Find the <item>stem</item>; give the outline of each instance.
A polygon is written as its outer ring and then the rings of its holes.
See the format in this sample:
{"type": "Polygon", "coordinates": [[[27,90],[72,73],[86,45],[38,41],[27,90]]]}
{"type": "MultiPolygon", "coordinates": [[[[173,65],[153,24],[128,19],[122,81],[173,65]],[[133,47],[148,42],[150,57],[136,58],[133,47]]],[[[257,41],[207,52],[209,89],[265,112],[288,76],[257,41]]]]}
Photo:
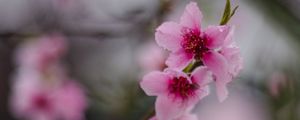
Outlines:
{"type": "Polygon", "coordinates": [[[192,62],[185,68],[184,68],[183,72],[187,73],[191,73],[194,69],[204,64],[203,63],[201,60],[196,60],[192,62]]]}

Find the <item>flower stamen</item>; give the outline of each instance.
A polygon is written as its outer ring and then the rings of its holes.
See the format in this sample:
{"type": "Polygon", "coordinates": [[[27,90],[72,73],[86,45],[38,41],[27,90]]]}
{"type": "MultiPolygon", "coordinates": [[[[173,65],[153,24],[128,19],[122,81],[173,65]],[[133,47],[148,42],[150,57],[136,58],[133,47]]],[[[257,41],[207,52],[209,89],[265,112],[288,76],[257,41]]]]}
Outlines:
{"type": "Polygon", "coordinates": [[[199,88],[198,84],[188,81],[187,78],[180,76],[181,77],[176,77],[171,80],[168,87],[169,91],[169,93],[175,95],[175,97],[179,97],[183,100],[184,100],[190,97],[195,95],[196,94],[195,91],[199,88]]]}
{"type": "Polygon", "coordinates": [[[189,29],[185,29],[183,32],[184,34],[182,35],[183,39],[182,43],[181,41],[181,46],[182,46],[186,53],[189,53],[193,54],[194,58],[199,60],[203,55],[203,54],[209,50],[206,46],[206,37],[202,36],[201,35],[200,31],[198,30],[189,29]]]}

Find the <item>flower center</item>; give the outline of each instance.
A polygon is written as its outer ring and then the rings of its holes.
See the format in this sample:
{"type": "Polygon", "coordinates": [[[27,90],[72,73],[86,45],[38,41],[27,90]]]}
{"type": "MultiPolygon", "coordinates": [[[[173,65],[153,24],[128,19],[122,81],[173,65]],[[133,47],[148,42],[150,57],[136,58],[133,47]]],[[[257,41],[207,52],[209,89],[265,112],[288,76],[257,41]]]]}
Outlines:
{"type": "Polygon", "coordinates": [[[202,37],[201,34],[199,30],[187,29],[186,28],[183,32],[184,34],[182,35],[183,39],[183,42],[182,40],[181,45],[184,49],[186,53],[192,53],[195,59],[200,59],[205,52],[209,50],[208,49],[206,46],[206,39],[203,35],[202,37]]]}
{"type": "Polygon", "coordinates": [[[43,110],[47,110],[50,106],[49,104],[49,100],[44,96],[43,95],[39,95],[35,97],[33,103],[35,106],[36,107],[39,109],[43,110]]]}
{"type": "Polygon", "coordinates": [[[179,97],[183,100],[187,99],[188,97],[196,95],[195,94],[195,89],[196,91],[199,87],[198,84],[194,83],[190,83],[187,79],[187,78],[180,76],[182,77],[176,77],[172,79],[174,80],[171,80],[168,87],[169,91],[169,93],[173,94],[176,96],[174,97],[179,97]]]}

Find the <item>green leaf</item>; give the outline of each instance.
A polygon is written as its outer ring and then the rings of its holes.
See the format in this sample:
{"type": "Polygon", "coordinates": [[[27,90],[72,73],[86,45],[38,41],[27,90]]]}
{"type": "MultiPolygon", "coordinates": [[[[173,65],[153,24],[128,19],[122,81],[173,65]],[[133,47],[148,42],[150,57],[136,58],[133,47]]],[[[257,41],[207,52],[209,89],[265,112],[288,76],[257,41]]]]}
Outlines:
{"type": "Polygon", "coordinates": [[[231,5],[230,0],[226,0],[226,5],[225,6],[223,15],[221,20],[220,25],[224,25],[229,21],[231,13],[231,5]]]}
{"type": "Polygon", "coordinates": [[[231,12],[231,5],[230,0],[226,0],[226,5],[225,6],[223,15],[221,20],[220,25],[224,25],[228,23],[228,22],[235,13],[237,9],[239,6],[236,6],[231,12]]]}

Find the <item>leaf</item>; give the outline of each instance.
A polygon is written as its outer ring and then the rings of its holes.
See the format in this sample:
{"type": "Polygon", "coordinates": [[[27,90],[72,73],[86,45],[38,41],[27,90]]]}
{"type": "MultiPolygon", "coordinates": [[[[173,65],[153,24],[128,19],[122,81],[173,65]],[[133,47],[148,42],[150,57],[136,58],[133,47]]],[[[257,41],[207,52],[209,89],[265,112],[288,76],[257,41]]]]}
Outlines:
{"type": "Polygon", "coordinates": [[[231,13],[231,5],[230,0],[226,0],[226,5],[225,6],[223,15],[221,20],[220,25],[225,25],[228,21],[230,17],[231,13]]]}
{"type": "Polygon", "coordinates": [[[226,0],[226,5],[225,6],[223,15],[221,20],[220,25],[224,25],[228,23],[228,22],[235,13],[237,9],[239,6],[236,6],[231,12],[231,5],[230,0],[226,0]]]}

